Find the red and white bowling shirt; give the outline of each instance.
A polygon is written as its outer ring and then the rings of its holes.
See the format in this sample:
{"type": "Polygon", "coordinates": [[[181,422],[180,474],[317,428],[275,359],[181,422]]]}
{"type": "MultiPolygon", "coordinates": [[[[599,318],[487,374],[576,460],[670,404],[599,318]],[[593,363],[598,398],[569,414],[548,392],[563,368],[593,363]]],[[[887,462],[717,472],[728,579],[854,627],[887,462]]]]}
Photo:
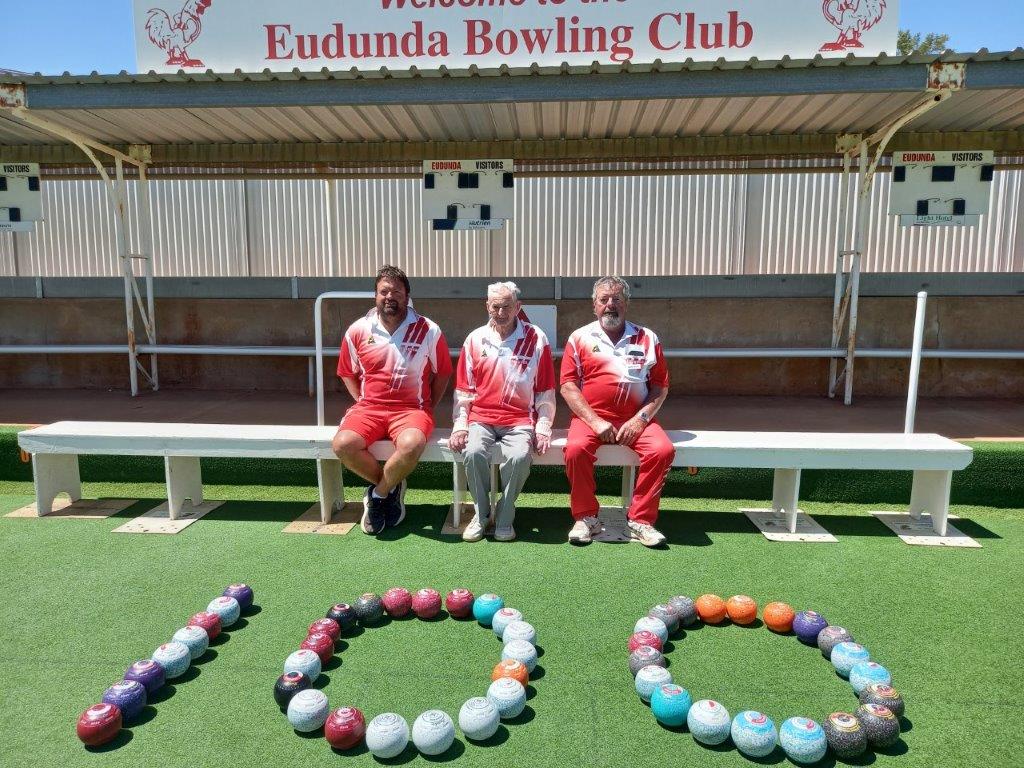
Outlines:
{"type": "Polygon", "coordinates": [[[337,371],[338,377],[358,379],[361,404],[430,410],[434,405],[431,401],[431,374],[442,377],[452,375],[452,366],[449,349],[442,332],[436,323],[418,314],[409,306],[406,318],[392,335],[378,319],[377,309],[373,309],[348,328],[342,341],[337,371]]]}
{"type": "Polygon", "coordinates": [[[632,418],[647,399],[650,386],[668,387],[669,380],[667,367],[657,335],[650,330],[627,321],[625,331],[618,343],[612,343],[597,320],[571,333],[566,344],[561,365],[560,384],[571,382],[577,384],[591,407],[600,417],[617,423],[632,418]]]}
{"type": "Polygon", "coordinates": [[[540,328],[518,319],[516,329],[504,341],[490,323],[471,332],[463,344],[456,370],[456,387],[453,417],[453,431],[465,430],[469,423],[477,422],[494,426],[535,426],[536,433],[550,435],[555,409],[555,380],[553,362],[547,337],[540,328]]]}

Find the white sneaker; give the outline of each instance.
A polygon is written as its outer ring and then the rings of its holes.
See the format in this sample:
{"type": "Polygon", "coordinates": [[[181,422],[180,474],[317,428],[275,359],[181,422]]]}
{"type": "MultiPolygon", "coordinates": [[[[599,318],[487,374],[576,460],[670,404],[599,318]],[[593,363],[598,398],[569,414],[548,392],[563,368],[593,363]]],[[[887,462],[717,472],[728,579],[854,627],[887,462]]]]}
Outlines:
{"type": "Polygon", "coordinates": [[[603,525],[597,517],[591,516],[587,516],[575,522],[568,535],[568,541],[572,544],[583,545],[591,543],[593,536],[599,533],[603,530],[603,525]]]}
{"type": "Polygon", "coordinates": [[[656,547],[665,543],[666,537],[652,525],[641,523],[630,519],[628,523],[631,539],[639,542],[647,547],[656,547]]]}
{"type": "Polygon", "coordinates": [[[509,525],[505,526],[496,527],[494,531],[494,540],[498,542],[510,542],[516,540],[516,533],[513,526],[509,525]]]}
{"type": "Polygon", "coordinates": [[[485,524],[480,521],[478,516],[474,515],[462,533],[462,539],[467,542],[476,542],[482,540],[485,535],[485,524]]]}

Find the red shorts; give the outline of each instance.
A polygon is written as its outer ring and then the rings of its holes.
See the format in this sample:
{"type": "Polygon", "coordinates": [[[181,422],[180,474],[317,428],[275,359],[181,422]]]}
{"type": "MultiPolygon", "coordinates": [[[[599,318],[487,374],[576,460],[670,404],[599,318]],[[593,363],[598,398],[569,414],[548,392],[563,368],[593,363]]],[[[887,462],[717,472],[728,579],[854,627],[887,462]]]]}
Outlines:
{"type": "Polygon", "coordinates": [[[426,411],[416,408],[409,408],[401,410],[391,409],[381,406],[357,404],[349,408],[339,425],[340,429],[353,431],[362,437],[368,446],[387,437],[394,441],[405,430],[411,428],[421,431],[427,439],[433,431],[434,423],[432,415],[426,411]]]}

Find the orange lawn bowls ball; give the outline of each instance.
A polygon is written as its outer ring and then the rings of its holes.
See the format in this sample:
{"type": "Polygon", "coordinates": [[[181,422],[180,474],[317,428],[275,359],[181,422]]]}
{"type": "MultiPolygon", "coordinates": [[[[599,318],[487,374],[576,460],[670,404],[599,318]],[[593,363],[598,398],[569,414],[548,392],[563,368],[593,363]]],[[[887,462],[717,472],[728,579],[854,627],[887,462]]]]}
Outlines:
{"type": "Polygon", "coordinates": [[[789,605],[783,602],[772,602],[765,606],[762,616],[765,623],[771,631],[781,633],[785,633],[791,631],[795,614],[793,608],[789,605]]]}
{"type": "Polygon", "coordinates": [[[696,609],[702,621],[709,624],[717,624],[723,621],[727,614],[726,603],[721,597],[713,594],[706,594],[699,596],[695,602],[696,609]]]}
{"type": "Polygon", "coordinates": [[[726,604],[726,609],[729,617],[735,624],[744,625],[749,625],[755,621],[757,617],[757,604],[751,597],[744,595],[735,595],[728,600],[726,604]]]}
{"type": "Polygon", "coordinates": [[[491,676],[492,681],[505,677],[514,679],[521,683],[525,688],[529,683],[529,673],[527,667],[520,661],[513,659],[504,659],[494,667],[491,676]]]}

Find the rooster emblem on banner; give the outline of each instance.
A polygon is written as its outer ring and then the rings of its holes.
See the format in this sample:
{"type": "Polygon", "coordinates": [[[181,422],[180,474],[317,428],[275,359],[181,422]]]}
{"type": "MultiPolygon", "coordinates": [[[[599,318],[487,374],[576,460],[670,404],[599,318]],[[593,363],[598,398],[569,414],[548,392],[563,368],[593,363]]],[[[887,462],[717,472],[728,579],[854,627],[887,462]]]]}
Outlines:
{"type": "Polygon", "coordinates": [[[187,47],[197,39],[202,30],[201,17],[214,0],[187,0],[179,13],[172,17],[164,10],[158,8],[149,10],[145,28],[152,43],[168,53],[166,65],[176,65],[182,67],[203,67],[204,63],[200,60],[190,57],[187,52],[187,47]]]}
{"type": "Polygon", "coordinates": [[[821,46],[820,51],[839,51],[855,48],[864,48],[860,38],[861,34],[875,26],[882,18],[886,9],[886,0],[823,0],[822,11],[826,19],[839,30],[839,37],[835,41],[826,43],[821,46]]]}

